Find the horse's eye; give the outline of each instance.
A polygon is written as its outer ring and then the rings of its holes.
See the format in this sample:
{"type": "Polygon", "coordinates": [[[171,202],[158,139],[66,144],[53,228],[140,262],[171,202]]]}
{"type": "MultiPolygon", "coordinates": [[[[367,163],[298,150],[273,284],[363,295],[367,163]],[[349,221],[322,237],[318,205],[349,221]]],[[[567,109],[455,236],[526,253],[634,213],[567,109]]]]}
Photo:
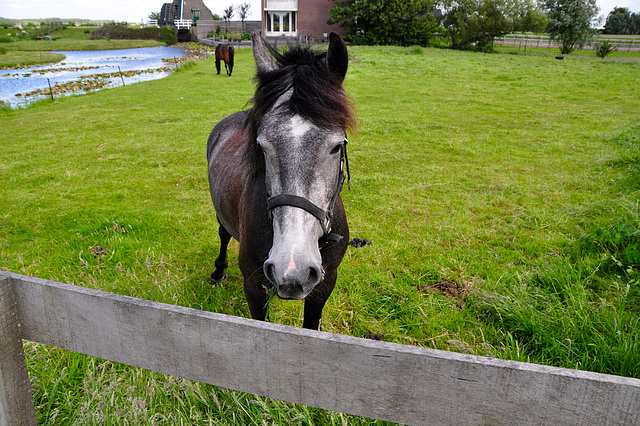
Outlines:
{"type": "Polygon", "coordinates": [[[336,154],[341,151],[342,145],[342,144],[338,144],[331,150],[330,154],[336,154]]]}

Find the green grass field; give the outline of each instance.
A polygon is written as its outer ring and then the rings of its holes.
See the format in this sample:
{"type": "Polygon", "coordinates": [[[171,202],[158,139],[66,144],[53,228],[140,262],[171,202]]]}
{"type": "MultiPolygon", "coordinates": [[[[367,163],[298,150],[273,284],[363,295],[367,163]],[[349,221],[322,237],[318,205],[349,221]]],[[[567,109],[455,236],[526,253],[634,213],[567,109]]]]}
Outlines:
{"type": "MultiPolygon", "coordinates": [[[[634,257],[640,243],[640,119],[640,62],[625,58],[601,59],[569,56],[560,62],[549,56],[468,53],[441,49],[352,46],[350,71],[344,84],[357,109],[360,129],[349,137],[352,189],[343,194],[353,237],[370,239],[373,245],[349,250],[339,272],[338,283],[323,313],[323,330],[347,335],[382,334],[387,341],[640,378],[640,256],[634,257]]],[[[233,77],[216,76],[214,60],[193,64],[165,79],[40,103],[22,110],[0,110],[0,269],[163,302],[248,317],[236,255],[231,255],[228,281],[213,288],[208,280],[219,243],[208,189],[205,154],[206,136],[221,118],[245,107],[252,94],[253,59],[249,50],[238,51],[233,77]]],[[[25,343],[39,425],[89,424],[381,424],[373,421],[284,403],[136,369],[32,343],[25,343]]],[[[303,303],[275,300],[270,313],[273,322],[301,326],[303,303]]]]}

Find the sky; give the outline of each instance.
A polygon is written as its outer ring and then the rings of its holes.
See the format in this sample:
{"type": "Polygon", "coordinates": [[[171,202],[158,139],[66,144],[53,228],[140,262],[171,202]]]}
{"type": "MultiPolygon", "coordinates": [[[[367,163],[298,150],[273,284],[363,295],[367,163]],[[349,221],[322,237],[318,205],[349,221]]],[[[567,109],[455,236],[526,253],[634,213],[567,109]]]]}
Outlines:
{"type": "MultiPolygon", "coordinates": [[[[63,1],[55,0],[0,0],[0,17],[16,19],[40,19],[55,17],[65,19],[77,18],[82,19],[105,20],[136,22],[146,21],[150,12],[159,12],[163,4],[171,0],[67,0],[63,1]]],[[[260,16],[260,0],[203,0],[213,13],[223,15],[223,10],[229,6],[247,2],[252,5],[247,20],[258,20],[260,16]]],[[[605,16],[615,7],[627,7],[633,12],[640,13],[640,0],[596,0],[600,10],[600,14],[605,16]]]]}
{"type": "MultiPolygon", "coordinates": [[[[0,0],[0,17],[15,19],[38,19],[42,18],[81,19],[124,21],[132,23],[146,21],[151,12],[160,12],[163,4],[172,0],[34,0],[0,0]]],[[[224,9],[231,5],[236,5],[247,2],[252,5],[247,20],[259,20],[260,14],[261,0],[204,0],[204,4],[213,12],[222,16],[224,9]]]]}

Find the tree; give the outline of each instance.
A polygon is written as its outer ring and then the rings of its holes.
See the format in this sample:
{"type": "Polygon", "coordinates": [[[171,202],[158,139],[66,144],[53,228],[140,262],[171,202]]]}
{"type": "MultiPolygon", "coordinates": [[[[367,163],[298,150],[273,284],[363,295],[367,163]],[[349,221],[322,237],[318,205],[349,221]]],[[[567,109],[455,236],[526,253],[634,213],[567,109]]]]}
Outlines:
{"type": "Polygon", "coordinates": [[[512,31],[523,32],[528,32],[539,33],[544,31],[547,27],[549,20],[547,16],[541,8],[537,0],[520,0],[514,6],[512,15],[513,23],[513,27],[512,31]]]}
{"type": "Polygon", "coordinates": [[[630,22],[631,14],[628,8],[619,7],[615,7],[607,16],[603,32],[605,34],[621,34],[619,35],[629,34],[629,26],[630,22]]]}
{"type": "Polygon", "coordinates": [[[234,8],[231,4],[229,7],[224,10],[224,14],[223,17],[225,21],[225,33],[228,33],[228,24],[230,20],[233,16],[235,12],[234,8]]]}
{"type": "Polygon", "coordinates": [[[241,20],[242,24],[242,31],[245,32],[246,30],[245,26],[245,22],[244,22],[246,18],[249,13],[251,7],[251,3],[246,2],[241,4],[238,7],[238,14],[241,20]]]}
{"type": "Polygon", "coordinates": [[[640,14],[633,13],[632,14],[628,8],[616,7],[607,16],[603,32],[605,34],[617,34],[621,35],[640,34],[640,14]]]}
{"type": "Polygon", "coordinates": [[[561,54],[569,54],[576,49],[581,49],[590,39],[595,31],[592,25],[593,20],[597,16],[599,9],[596,4],[596,0],[545,0],[544,6],[546,10],[549,20],[547,31],[552,39],[559,41],[561,54]]]}
{"type": "Polygon", "coordinates": [[[632,13],[631,15],[631,19],[630,28],[631,34],[640,34],[640,13],[632,13]]]}
{"type": "Polygon", "coordinates": [[[330,17],[329,24],[337,24],[346,31],[343,37],[348,41],[360,44],[422,45],[427,45],[438,27],[435,17],[430,13],[434,6],[434,0],[334,0],[336,6],[330,10],[330,17]]]}
{"type": "Polygon", "coordinates": [[[160,19],[160,12],[159,12],[155,11],[157,12],[152,12],[148,15],[148,19],[151,20],[155,20],[159,21],[160,19]]]}
{"type": "Polygon", "coordinates": [[[517,7],[517,4],[504,0],[451,0],[443,2],[447,11],[444,21],[445,32],[451,40],[453,47],[457,49],[473,49],[483,51],[491,51],[493,47],[493,42],[495,38],[503,36],[514,29],[521,16],[527,16],[525,9],[517,7]]]}

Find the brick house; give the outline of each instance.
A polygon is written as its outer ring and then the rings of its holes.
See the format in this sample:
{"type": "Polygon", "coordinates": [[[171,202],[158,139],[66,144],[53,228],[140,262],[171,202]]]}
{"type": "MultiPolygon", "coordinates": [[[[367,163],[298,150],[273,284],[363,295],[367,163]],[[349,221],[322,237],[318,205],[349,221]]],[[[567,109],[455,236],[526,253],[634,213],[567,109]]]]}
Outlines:
{"type": "Polygon", "coordinates": [[[325,37],[329,32],[334,31],[338,33],[342,33],[341,29],[336,25],[332,25],[326,24],[330,17],[329,10],[334,7],[334,2],[330,0],[261,0],[262,26],[263,35],[268,37],[283,36],[308,36],[316,38],[325,37]]]}
{"type": "MultiPolygon", "coordinates": [[[[332,31],[343,33],[337,25],[328,25],[329,10],[335,6],[333,0],[261,0],[261,15],[262,21],[246,21],[244,30],[249,31],[257,30],[261,26],[262,35],[267,37],[290,36],[296,37],[298,36],[318,38],[326,37],[332,31]]],[[[201,0],[174,0],[170,3],[165,3],[162,7],[160,15],[160,25],[172,25],[177,20],[188,20],[196,27],[197,37],[204,37],[215,30],[217,26],[225,27],[223,21],[213,21],[212,12],[201,0]]],[[[240,22],[232,22],[234,26],[229,25],[231,31],[240,31],[240,22]]]]}

